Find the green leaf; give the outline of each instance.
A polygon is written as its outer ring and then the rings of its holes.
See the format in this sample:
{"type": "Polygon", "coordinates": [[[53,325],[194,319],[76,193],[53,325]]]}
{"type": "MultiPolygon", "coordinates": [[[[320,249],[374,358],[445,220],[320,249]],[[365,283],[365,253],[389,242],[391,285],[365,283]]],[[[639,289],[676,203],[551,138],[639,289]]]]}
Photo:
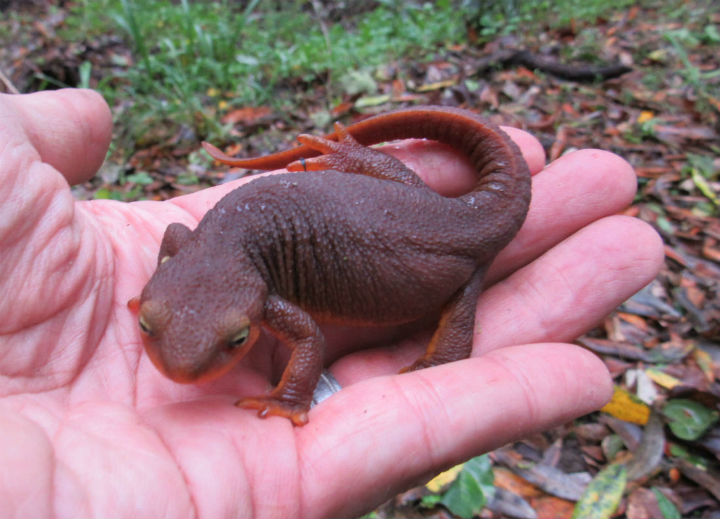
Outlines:
{"type": "Polygon", "coordinates": [[[90,88],[90,83],[92,68],[92,63],[88,61],[84,61],[79,67],[79,76],[80,78],[78,84],[78,88],[90,88]]]}
{"type": "Polygon", "coordinates": [[[658,216],[656,222],[658,226],[662,230],[670,234],[674,234],[675,230],[675,226],[664,216],[658,216]]]}
{"type": "Polygon", "coordinates": [[[442,500],[442,496],[435,494],[431,494],[422,497],[420,502],[420,506],[424,508],[433,508],[439,504],[442,500]]]}
{"type": "Polygon", "coordinates": [[[669,426],[674,435],[681,439],[690,441],[698,439],[711,426],[718,421],[718,412],[710,409],[696,401],[685,399],[674,399],[667,402],[662,411],[664,415],[669,421],[669,426]]]}
{"type": "Polygon", "coordinates": [[[659,508],[662,514],[664,519],[683,519],[680,513],[673,503],[657,488],[653,486],[652,490],[655,495],[659,508]]]}
{"type": "Polygon", "coordinates": [[[620,503],[627,481],[627,471],[624,465],[618,464],[611,464],[597,474],[589,484],[576,504],[573,512],[572,519],[605,519],[611,517],[620,503]]]}
{"type": "Polygon", "coordinates": [[[338,81],[344,93],[349,95],[366,94],[372,94],[378,91],[378,86],[371,74],[369,70],[365,69],[359,70],[352,70],[340,77],[338,81]]]}
{"type": "Polygon", "coordinates": [[[456,516],[468,519],[480,513],[487,502],[494,492],[494,477],[490,461],[486,454],[472,459],[464,464],[463,469],[439,502],[446,507],[456,516]]]}
{"type": "Polygon", "coordinates": [[[703,470],[708,470],[708,464],[706,459],[700,456],[690,453],[687,449],[680,445],[672,442],[668,442],[669,452],[671,456],[677,457],[682,459],[690,463],[703,470]]]}
{"type": "Polygon", "coordinates": [[[703,33],[703,39],[710,43],[720,43],[720,33],[715,25],[710,24],[710,25],[705,26],[703,33]]]}
{"type": "Polygon", "coordinates": [[[95,199],[111,199],[112,195],[109,189],[105,188],[99,188],[93,195],[95,199]]]}
{"type": "MultiPolygon", "coordinates": [[[[715,157],[710,155],[687,153],[687,164],[683,169],[683,173],[688,174],[699,191],[717,208],[720,204],[720,200],[717,193],[711,185],[711,181],[716,180],[720,177],[720,170],[715,165],[714,161],[715,157]]],[[[698,204],[694,209],[697,211],[701,209],[698,204]]]]}
{"type": "Polygon", "coordinates": [[[176,182],[181,185],[195,185],[199,183],[199,180],[197,176],[191,173],[185,173],[180,175],[176,178],[176,182]]]}
{"type": "Polygon", "coordinates": [[[126,176],[126,181],[142,185],[150,185],[153,181],[153,179],[147,172],[141,171],[140,172],[132,174],[126,176]]]}
{"type": "Polygon", "coordinates": [[[689,168],[696,168],[703,176],[709,180],[720,180],[720,168],[715,167],[715,156],[710,154],[706,154],[686,153],[687,161],[687,165],[683,169],[683,173],[689,168]]]}
{"type": "Polygon", "coordinates": [[[93,199],[106,199],[120,201],[124,200],[123,194],[103,187],[97,190],[93,195],[93,199]]]}
{"type": "Polygon", "coordinates": [[[614,459],[617,454],[624,449],[624,443],[620,436],[616,434],[611,434],[602,439],[601,445],[603,452],[605,455],[606,459],[610,460],[614,459]]]}

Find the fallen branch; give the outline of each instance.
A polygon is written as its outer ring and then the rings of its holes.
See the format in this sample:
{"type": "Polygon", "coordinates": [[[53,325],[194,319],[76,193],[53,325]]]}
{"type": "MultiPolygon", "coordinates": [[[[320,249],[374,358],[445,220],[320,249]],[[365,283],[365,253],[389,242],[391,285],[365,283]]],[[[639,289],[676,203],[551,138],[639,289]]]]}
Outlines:
{"type": "Polygon", "coordinates": [[[617,63],[608,65],[592,65],[584,64],[574,65],[564,64],[538,55],[526,50],[500,50],[482,60],[475,73],[481,73],[489,69],[500,67],[501,68],[518,65],[524,66],[532,70],[538,70],[562,79],[574,81],[590,81],[611,79],[631,71],[631,67],[617,63]]]}
{"type": "Polygon", "coordinates": [[[602,65],[598,66],[585,64],[581,65],[569,65],[557,62],[523,50],[515,53],[511,58],[511,62],[515,64],[519,64],[531,69],[536,69],[560,78],[575,81],[593,81],[598,79],[603,80],[611,79],[617,77],[631,71],[633,68],[620,64],[602,65]]]}

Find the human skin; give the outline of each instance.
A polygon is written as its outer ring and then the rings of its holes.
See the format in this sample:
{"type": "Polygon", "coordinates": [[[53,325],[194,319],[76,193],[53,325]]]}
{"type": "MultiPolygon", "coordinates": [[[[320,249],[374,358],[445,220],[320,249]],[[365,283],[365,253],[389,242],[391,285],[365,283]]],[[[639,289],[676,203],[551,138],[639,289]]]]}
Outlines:
{"type": "MultiPolygon", "coordinates": [[[[617,156],[600,150],[576,151],[545,167],[540,143],[522,131],[507,129],[520,146],[534,176],[532,206],[522,230],[494,263],[478,305],[472,358],[399,376],[395,372],[422,353],[431,327],[411,330],[327,328],[329,368],[344,388],[310,411],[310,423],[299,429],[283,418],[259,419],[254,412],[232,406],[237,397],[266,392],[286,357],[281,345],[267,338],[260,339],[247,358],[221,379],[202,385],[178,385],[159,374],[144,354],[136,320],[125,306],[152,274],[162,233],[171,221],[193,227],[221,196],[247,179],[163,202],[75,202],[67,186],[90,178],[102,163],[111,135],[111,114],[101,97],[89,91],[65,90],[21,96],[0,95],[0,402],[0,426],[4,440],[0,453],[0,512],[1,516],[312,517],[358,515],[396,493],[462,460],[597,409],[611,395],[611,380],[602,362],[590,352],[566,343],[584,332],[655,276],[662,261],[662,245],[655,231],[639,220],[615,215],[633,199],[636,181],[631,167],[617,156]],[[373,344],[371,349],[357,349],[358,343],[373,344]]],[[[445,147],[415,140],[388,148],[443,194],[461,192],[474,176],[464,160],[445,147]]]]}

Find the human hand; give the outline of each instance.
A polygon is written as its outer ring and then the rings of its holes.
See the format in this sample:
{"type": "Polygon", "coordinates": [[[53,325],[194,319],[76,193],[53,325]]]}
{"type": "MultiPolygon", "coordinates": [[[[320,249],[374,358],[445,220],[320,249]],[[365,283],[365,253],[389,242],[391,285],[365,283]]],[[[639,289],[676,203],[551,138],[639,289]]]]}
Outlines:
{"type": "MultiPolygon", "coordinates": [[[[477,331],[472,359],[401,375],[395,373],[422,352],[423,331],[396,340],[397,330],[326,329],[333,372],[344,388],[311,411],[308,425],[295,428],[284,418],[259,419],[254,412],[232,406],[237,397],[262,393],[269,388],[268,378],[282,370],[282,351],[269,338],[257,343],[247,359],[222,378],[204,385],[178,385],[160,375],[143,353],[136,321],[125,305],[151,276],[164,227],[176,221],[192,227],[217,200],[241,181],[163,202],[74,201],[67,186],[91,177],[101,164],[109,142],[111,121],[107,105],[93,92],[68,90],[20,96],[0,95],[0,372],[0,425],[5,443],[0,453],[0,516],[34,516],[346,516],[356,514],[464,459],[594,410],[606,401],[612,388],[603,362],[581,348],[561,343],[581,334],[656,275],[662,256],[661,241],[651,228],[637,220],[614,215],[632,200],[636,183],[630,166],[610,153],[594,150],[571,153],[543,169],[544,156],[538,142],[519,130],[509,132],[519,143],[535,176],[531,209],[523,229],[495,262],[478,305],[477,331]],[[378,347],[351,353],[359,342],[370,341],[378,347]]],[[[466,163],[445,148],[430,143],[412,142],[391,148],[435,188],[459,190],[470,176],[466,163]],[[438,170],[443,177],[427,177],[438,170]]]]}

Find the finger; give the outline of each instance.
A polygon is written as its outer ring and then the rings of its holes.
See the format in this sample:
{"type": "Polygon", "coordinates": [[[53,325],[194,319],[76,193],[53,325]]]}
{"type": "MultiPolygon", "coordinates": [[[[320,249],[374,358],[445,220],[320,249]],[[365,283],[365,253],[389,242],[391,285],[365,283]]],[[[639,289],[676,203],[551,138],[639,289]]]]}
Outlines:
{"type": "MultiPolygon", "coordinates": [[[[438,142],[413,139],[382,147],[384,151],[398,158],[414,171],[434,190],[445,196],[458,196],[467,192],[476,184],[477,175],[469,159],[450,146],[438,142]]],[[[539,172],[544,165],[545,159],[544,151],[539,141],[528,133],[518,129],[510,128],[502,128],[517,143],[532,174],[539,172]]]]}
{"type": "Polygon", "coordinates": [[[311,411],[309,424],[297,432],[299,451],[306,454],[301,460],[306,510],[317,516],[356,516],[402,490],[421,482],[449,466],[517,439],[567,421],[596,409],[605,403],[611,395],[611,380],[602,362],[591,353],[574,346],[559,344],[541,344],[516,347],[495,351],[485,356],[403,375],[378,378],[347,387],[311,411]]]}
{"type": "Polygon", "coordinates": [[[664,255],[663,243],[656,231],[640,220],[622,216],[613,216],[598,221],[576,233],[527,266],[489,289],[481,296],[476,313],[476,329],[482,331],[475,337],[474,354],[513,344],[542,341],[565,341],[574,339],[596,324],[616,307],[652,280],[661,267],[664,255]]]}
{"type": "MultiPolygon", "coordinates": [[[[80,218],[66,181],[53,166],[64,169],[67,179],[72,181],[92,173],[104,156],[108,139],[97,136],[106,131],[109,139],[109,118],[107,128],[100,129],[89,112],[92,106],[107,116],[107,109],[97,94],[84,91],[65,90],[27,95],[0,96],[0,201],[0,292],[15,295],[0,299],[0,330],[7,347],[16,353],[3,357],[2,373],[15,375],[17,384],[23,384],[21,375],[46,373],[39,367],[58,370],[57,363],[48,360],[48,348],[57,344],[57,331],[65,326],[71,306],[84,300],[89,314],[84,314],[76,307],[70,320],[77,323],[82,316],[97,322],[97,301],[104,300],[93,274],[104,281],[110,278],[100,276],[98,269],[105,265],[96,258],[96,227],[84,225],[88,221],[80,218]],[[55,317],[54,324],[37,325],[55,317]],[[10,348],[17,343],[26,347],[19,349],[10,348]]],[[[77,356],[63,351],[63,359],[72,363],[77,356]]],[[[62,372],[73,377],[68,368],[62,372]]],[[[77,355],[84,355],[86,350],[79,350],[77,355]]]]}
{"type": "Polygon", "coordinates": [[[502,130],[509,135],[512,140],[518,145],[528,166],[530,171],[533,175],[539,172],[544,168],[546,161],[546,156],[542,145],[536,137],[529,133],[518,128],[502,126],[502,130]]]}
{"type": "MultiPolygon", "coordinates": [[[[381,147],[382,150],[400,159],[434,189],[446,196],[456,196],[466,192],[473,187],[476,174],[468,158],[461,155],[451,147],[434,141],[411,139],[381,147]]],[[[257,175],[173,199],[172,203],[176,204],[200,219],[218,200],[231,191],[247,182],[259,177],[257,175]]],[[[526,132],[517,129],[503,128],[520,147],[524,157],[528,163],[531,173],[536,173],[542,169],[545,159],[544,151],[539,141],[526,132]]]]}
{"type": "Polygon", "coordinates": [[[5,110],[0,106],[3,114],[10,115],[0,130],[0,136],[5,137],[5,141],[16,142],[20,139],[27,139],[35,150],[39,159],[60,171],[70,184],[75,184],[86,180],[93,176],[103,162],[111,139],[112,119],[108,106],[98,93],[88,90],[65,89],[49,92],[41,92],[25,95],[1,95],[0,102],[5,105],[5,110]]]}
{"type": "Polygon", "coordinates": [[[533,177],[532,199],[527,218],[517,236],[500,254],[488,274],[488,282],[500,278],[535,258],[579,229],[600,218],[620,212],[631,203],[636,191],[637,181],[633,168],[622,158],[612,153],[600,150],[589,149],[575,152],[559,158],[533,177]]]}

